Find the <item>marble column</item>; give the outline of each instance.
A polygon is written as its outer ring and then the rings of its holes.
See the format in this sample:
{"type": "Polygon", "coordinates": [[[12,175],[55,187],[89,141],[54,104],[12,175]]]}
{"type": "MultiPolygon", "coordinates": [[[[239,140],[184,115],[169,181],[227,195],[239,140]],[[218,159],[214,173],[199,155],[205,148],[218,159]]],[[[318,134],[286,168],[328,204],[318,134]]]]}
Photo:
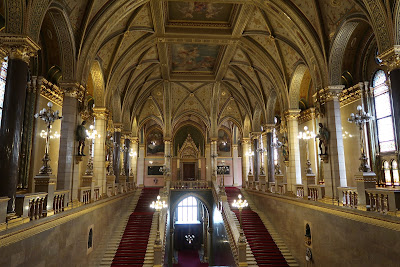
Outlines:
{"type": "Polygon", "coordinates": [[[252,133],[252,143],[254,154],[252,158],[253,160],[253,169],[254,181],[258,181],[259,179],[260,170],[259,159],[259,151],[258,153],[259,145],[259,139],[260,133],[256,132],[252,133]]]}
{"type": "Polygon", "coordinates": [[[137,168],[137,184],[138,186],[143,187],[144,185],[144,179],[145,171],[146,171],[144,167],[145,153],[145,144],[140,144],[139,147],[138,159],[137,168]]]}
{"type": "Polygon", "coordinates": [[[129,182],[129,176],[130,162],[129,158],[130,144],[130,140],[128,135],[126,135],[125,138],[124,145],[125,143],[126,150],[123,154],[124,159],[122,168],[123,167],[124,168],[126,176],[126,182],[129,182]]]}
{"type": "Polygon", "coordinates": [[[295,192],[295,185],[302,183],[301,171],[300,154],[299,142],[298,137],[298,118],[300,114],[300,110],[296,109],[291,109],[286,112],[286,116],[288,131],[289,160],[289,168],[287,176],[287,183],[288,191],[295,192]]]}
{"type": "Polygon", "coordinates": [[[61,82],[60,87],[64,93],[62,112],[63,118],[61,122],[60,141],[60,147],[58,163],[57,186],[57,190],[71,190],[68,202],[74,202],[78,201],[79,175],[79,166],[81,162],[77,164],[75,162],[75,158],[77,146],[76,137],[76,132],[78,121],[78,99],[83,92],[82,88],[76,82],[61,82]]]}
{"type": "Polygon", "coordinates": [[[328,198],[337,199],[339,198],[338,194],[337,187],[347,187],[344,150],[343,142],[341,118],[340,108],[339,95],[344,88],[344,86],[340,85],[338,86],[330,86],[324,90],[325,97],[326,101],[325,106],[326,114],[322,121],[323,125],[327,128],[330,134],[329,140],[328,157],[328,161],[323,164],[323,168],[325,181],[325,196],[328,198]]]}
{"type": "Polygon", "coordinates": [[[138,138],[136,137],[132,137],[130,147],[131,145],[131,150],[133,154],[130,158],[131,162],[131,170],[130,176],[132,173],[133,177],[133,181],[132,181],[136,186],[137,184],[137,169],[138,151],[138,138]]]}
{"type": "Polygon", "coordinates": [[[238,186],[242,184],[242,175],[241,168],[242,170],[241,160],[239,157],[238,145],[237,144],[233,144],[232,147],[232,165],[231,174],[233,178],[233,186],[238,186]]]}
{"type": "Polygon", "coordinates": [[[243,138],[242,141],[242,167],[242,185],[245,185],[248,178],[247,178],[249,173],[251,173],[251,167],[249,164],[250,160],[248,154],[248,153],[250,150],[250,139],[248,138],[243,138]]]}
{"type": "Polygon", "coordinates": [[[211,144],[209,143],[208,142],[205,146],[206,164],[206,177],[207,181],[211,181],[212,179],[212,171],[211,164],[212,160],[211,153],[211,144]]]}
{"type": "Polygon", "coordinates": [[[6,196],[10,199],[7,206],[7,212],[12,213],[15,209],[15,202],[17,185],[18,181],[22,136],[26,94],[28,77],[28,65],[31,53],[35,53],[39,48],[36,44],[27,37],[11,36],[4,35],[0,37],[0,42],[5,41],[2,48],[7,50],[1,53],[0,57],[3,58],[8,54],[8,66],[1,122],[0,129],[0,153],[1,157],[0,164],[0,171],[1,175],[0,182],[0,197],[6,196]]]}
{"type": "Polygon", "coordinates": [[[113,160],[114,158],[113,165],[115,177],[115,183],[119,184],[120,168],[120,154],[121,138],[122,124],[120,123],[114,123],[114,143],[113,160]]]}
{"type": "Polygon", "coordinates": [[[275,161],[274,156],[274,150],[272,146],[273,142],[273,131],[275,127],[275,124],[268,124],[264,126],[265,132],[263,136],[264,147],[266,150],[265,164],[266,172],[268,176],[268,182],[273,182],[275,181],[274,176],[274,171],[275,167],[274,162],[275,161]]]}
{"type": "Polygon", "coordinates": [[[100,192],[102,196],[105,196],[107,192],[106,180],[105,157],[105,141],[107,134],[106,128],[106,124],[108,116],[108,111],[106,108],[94,107],[93,111],[95,119],[95,128],[100,137],[95,138],[94,143],[94,149],[93,170],[94,176],[96,180],[96,185],[100,187],[100,192]]]}
{"type": "Polygon", "coordinates": [[[212,176],[214,181],[216,181],[217,175],[217,161],[218,157],[217,148],[217,141],[216,139],[212,139],[211,142],[211,170],[212,176]]]}
{"type": "Polygon", "coordinates": [[[166,168],[167,168],[169,173],[171,172],[171,161],[172,155],[171,144],[171,140],[169,139],[165,139],[164,142],[164,151],[165,159],[164,164],[166,168]]]}

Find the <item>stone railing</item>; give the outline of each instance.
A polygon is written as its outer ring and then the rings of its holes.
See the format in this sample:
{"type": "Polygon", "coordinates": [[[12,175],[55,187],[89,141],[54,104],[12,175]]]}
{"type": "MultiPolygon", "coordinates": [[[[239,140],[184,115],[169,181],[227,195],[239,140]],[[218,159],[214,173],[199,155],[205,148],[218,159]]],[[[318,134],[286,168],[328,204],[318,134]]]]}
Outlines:
{"type": "Polygon", "coordinates": [[[6,223],[7,215],[7,209],[8,201],[11,199],[7,197],[0,197],[0,231],[3,227],[2,226],[3,223],[6,223]]]}
{"type": "Polygon", "coordinates": [[[342,198],[342,204],[347,207],[354,208],[356,209],[358,204],[358,195],[357,188],[353,187],[338,187],[338,191],[341,192],[342,198]]]}
{"type": "Polygon", "coordinates": [[[100,198],[100,186],[95,186],[94,189],[94,201],[98,201],[100,198]]]}
{"type": "Polygon", "coordinates": [[[84,204],[87,204],[91,202],[91,187],[81,187],[79,190],[80,202],[84,204]]]}
{"type": "Polygon", "coordinates": [[[23,218],[28,218],[31,220],[35,220],[47,216],[47,193],[30,193],[26,194],[16,195],[16,202],[15,211],[17,215],[23,218]]]}
{"type": "Polygon", "coordinates": [[[65,204],[66,199],[68,199],[69,190],[58,190],[60,191],[55,191],[54,194],[53,207],[54,213],[56,213],[63,212],[65,208],[66,205],[65,204]]]}
{"type": "Polygon", "coordinates": [[[367,204],[367,208],[369,207],[370,210],[383,213],[387,213],[390,211],[396,211],[399,209],[400,203],[400,190],[396,189],[373,188],[375,189],[366,189],[367,197],[368,195],[367,204]]]}
{"type": "Polygon", "coordinates": [[[295,186],[296,192],[296,196],[299,198],[304,198],[305,194],[304,186],[301,184],[296,184],[295,186]]]}
{"type": "Polygon", "coordinates": [[[171,189],[178,190],[198,189],[211,189],[211,182],[202,180],[198,180],[200,181],[171,181],[171,189]]]}
{"type": "Polygon", "coordinates": [[[320,199],[324,198],[325,194],[325,185],[308,185],[308,195],[307,195],[309,200],[316,201],[320,200],[320,199]]]}

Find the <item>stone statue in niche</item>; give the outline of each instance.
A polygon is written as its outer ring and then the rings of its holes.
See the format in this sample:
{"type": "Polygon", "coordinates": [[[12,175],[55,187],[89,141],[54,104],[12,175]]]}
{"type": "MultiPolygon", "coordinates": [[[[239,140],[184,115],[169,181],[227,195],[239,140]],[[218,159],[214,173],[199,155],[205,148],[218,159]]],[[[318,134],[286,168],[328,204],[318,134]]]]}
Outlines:
{"type": "Polygon", "coordinates": [[[78,125],[76,132],[76,136],[78,143],[78,156],[86,156],[83,152],[84,150],[86,137],[87,137],[86,129],[84,125],[86,124],[86,123],[85,119],[80,125],[78,125]]]}
{"type": "Polygon", "coordinates": [[[284,161],[289,161],[289,153],[288,144],[288,140],[286,136],[283,136],[282,141],[282,152],[284,159],[284,161]]]}
{"type": "Polygon", "coordinates": [[[317,138],[319,138],[319,143],[320,155],[327,155],[328,146],[329,138],[330,135],[328,129],[325,127],[324,127],[322,123],[319,123],[319,128],[320,126],[319,133],[316,137],[317,138]]]}

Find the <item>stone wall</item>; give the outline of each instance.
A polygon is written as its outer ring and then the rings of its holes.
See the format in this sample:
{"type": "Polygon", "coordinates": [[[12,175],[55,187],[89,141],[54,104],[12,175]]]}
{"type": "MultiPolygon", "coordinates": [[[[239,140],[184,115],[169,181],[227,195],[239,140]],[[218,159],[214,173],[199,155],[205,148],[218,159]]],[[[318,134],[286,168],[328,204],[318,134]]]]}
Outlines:
{"type": "Polygon", "coordinates": [[[98,252],[103,246],[99,245],[108,237],[107,234],[111,232],[117,225],[122,215],[132,203],[134,192],[125,194],[106,199],[61,213],[53,216],[29,223],[21,228],[16,228],[0,233],[0,266],[88,266],[90,262],[94,262],[96,255],[99,257],[98,252]],[[90,227],[93,229],[93,250],[88,250],[88,236],[90,227]]]}
{"type": "Polygon", "coordinates": [[[301,201],[274,195],[265,195],[254,192],[248,192],[258,209],[266,214],[298,262],[302,266],[398,266],[398,249],[400,245],[400,231],[390,230],[389,228],[400,230],[400,219],[377,214],[376,217],[367,218],[366,216],[375,216],[370,212],[356,211],[336,207],[321,203],[301,201]],[[313,259],[312,263],[307,263],[305,259],[306,250],[305,239],[305,227],[308,222],[311,228],[312,243],[311,247],[313,259]],[[387,222],[386,219],[394,219],[393,223],[387,222]]]}

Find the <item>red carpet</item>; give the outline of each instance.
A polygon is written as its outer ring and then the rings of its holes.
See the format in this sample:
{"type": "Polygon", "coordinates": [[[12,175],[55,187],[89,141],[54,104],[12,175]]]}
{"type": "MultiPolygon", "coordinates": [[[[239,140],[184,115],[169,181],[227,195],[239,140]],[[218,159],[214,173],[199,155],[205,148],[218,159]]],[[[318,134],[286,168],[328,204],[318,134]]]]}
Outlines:
{"type": "Polygon", "coordinates": [[[200,260],[198,252],[195,250],[182,250],[184,251],[179,251],[178,256],[178,264],[175,264],[172,266],[177,267],[203,267],[210,266],[206,263],[201,263],[200,260]]]}
{"type": "MultiPolygon", "coordinates": [[[[253,212],[249,207],[242,210],[242,226],[246,237],[255,258],[259,266],[289,266],[261,220],[257,213],[253,212]]],[[[231,204],[233,203],[234,199],[238,199],[238,194],[240,194],[240,189],[233,187],[226,187],[226,191],[228,202],[231,207],[231,209],[236,215],[239,221],[239,210],[236,208],[232,208],[231,204]]]]}
{"type": "Polygon", "coordinates": [[[146,251],[154,211],[150,207],[151,202],[156,200],[160,188],[144,188],[133,213],[131,214],[126,227],[117,251],[115,255],[111,266],[142,266],[143,264],[146,251]]]}

